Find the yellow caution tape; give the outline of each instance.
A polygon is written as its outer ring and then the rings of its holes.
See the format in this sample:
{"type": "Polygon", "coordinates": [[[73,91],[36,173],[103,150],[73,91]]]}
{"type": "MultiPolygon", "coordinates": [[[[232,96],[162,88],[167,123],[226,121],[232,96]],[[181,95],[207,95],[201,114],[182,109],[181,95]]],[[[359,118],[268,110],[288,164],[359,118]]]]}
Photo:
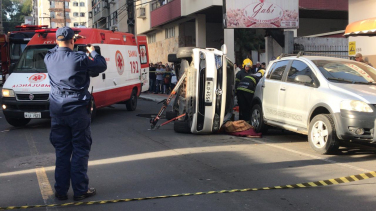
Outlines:
{"type": "Polygon", "coordinates": [[[22,206],[16,206],[0,207],[0,210],[28,209],[31,208],[54,207],[73,206],[103,204],[136,201],[141,201],[155,199],[161,199],[177,197],[192,196],[202,195],[217,194],[227,193],[244,192],[266,190],[283,189],[306,188],[334,185],[346,183],[355,182],[360,180],[364,180],[376,177],[376,171],[354,175],[350,176],[318,181],[313,182],[301,183],[291,185],[256,188],[235,189],[229,190],[211,191],[205,192],[187,193],[159,196],[140,198],[119,199],[115,200],[102,200],[98,201],[78,202],[73,202],[61,204],[38,205],[22,206]]]}

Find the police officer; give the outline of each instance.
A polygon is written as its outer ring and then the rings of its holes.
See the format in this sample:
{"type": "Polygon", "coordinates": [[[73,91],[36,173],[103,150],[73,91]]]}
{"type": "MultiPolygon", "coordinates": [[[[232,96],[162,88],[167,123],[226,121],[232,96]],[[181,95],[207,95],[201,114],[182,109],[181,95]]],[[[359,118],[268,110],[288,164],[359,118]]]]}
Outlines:
{"type": "Polygon", "coordinates": [[[97,54],[93,46],[87,47],[88,53],[89,51],[93,59],[89,59],[85,52],[73,52],[75,35],[73,30],[67,26],[56,30],[56,41],[58,45],[47,53],[44,60],[47,68],[51,86],[50,97],[50,106],[51,126],[50,140],[56,151],[55,186],[55,197],[60,200],[64,200],[68,199],[67,193],[71,182],[74,193],[74,200],[81,200],[96,194],[96,189],[87,187],[89,180],[87,174],[89,154],[91,147],[92,141],[91,137],[90,124],[91,95],[88,89],[90,82],[90,76],[97,76],[108,68],[105,59],[101,55],[97,54]]]}
{"type": "Polygon", "coordinates": [[[251,105],[252,100],[256,86],[259,81],[263,76],[266,70],[260,69],[257,73],[245,76],[239,83],[237,89],[237,98],[239,106],[239,120],[243,120],[248,122],[250,121],[250,117],[251,105]]]}
{"type": "Polygon", "coordinates": [[[235,78],[236,82],[235,87],[237,88],[240,81],[246,76],[252,74],[251,69],[252,65],[252,61],[248,58],[243,61],[243,69],[240,70],[236,75],[236,80],[235,78]]]}

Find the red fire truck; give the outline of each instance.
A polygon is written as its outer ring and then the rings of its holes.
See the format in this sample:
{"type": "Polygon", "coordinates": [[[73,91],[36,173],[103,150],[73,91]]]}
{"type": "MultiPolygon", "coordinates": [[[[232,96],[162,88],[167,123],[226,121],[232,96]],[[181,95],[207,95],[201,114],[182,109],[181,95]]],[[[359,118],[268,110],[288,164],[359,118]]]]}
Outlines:
{"type": "Polygon", "coordinates": [[[16,26],[17,31],[8,32],[8,34],[0,34],[0,42],[1,64],[1,73],[3,81],[5,83],[6,75],[11,71],[13,67],[19,60],[21,55],[27,44],[31,39],[34,35],[36,30],[44,29],[48,27],[48,25],[26,25],[16,26]]]}

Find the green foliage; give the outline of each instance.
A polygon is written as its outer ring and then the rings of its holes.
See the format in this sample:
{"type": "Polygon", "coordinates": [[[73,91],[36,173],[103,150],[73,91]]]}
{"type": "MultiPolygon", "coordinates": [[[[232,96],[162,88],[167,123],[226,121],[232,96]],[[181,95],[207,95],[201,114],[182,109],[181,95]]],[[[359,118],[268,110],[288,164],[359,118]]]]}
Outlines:
{"type": "Polygon", "coordinates": [[[30,16],[32,11],[32,0],[2,0],[3,6],[2,10],[3,12],[2,20],[3,20],[4,33],[15,30],[15,26],[20,25],[25,22],[24,21],[24,17],[26,16],[30,16]]]}
{"type": "Polygon", "coordinates": [[[235,36],[235,40],[236,56],[237,63],[241,63],[246,57],[251,58],[251,51],[254,50],[259,51],[265,49],[265,40],[263,35],[259,33],[256,33],[256,29],[235,29],[234,36],[235,36]]]}

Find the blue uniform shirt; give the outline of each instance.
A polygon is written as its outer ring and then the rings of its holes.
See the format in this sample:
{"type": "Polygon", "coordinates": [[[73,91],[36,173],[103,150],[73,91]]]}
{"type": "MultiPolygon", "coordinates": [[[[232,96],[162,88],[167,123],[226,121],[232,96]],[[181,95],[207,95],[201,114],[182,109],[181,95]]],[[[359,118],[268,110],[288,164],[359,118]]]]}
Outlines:
{"type": "Polygon", "coordinates": [[[99,73],[103,72],[107,69],[107,65],[104,57],[103,57],[94,51],[91,54],[93,61],[83,52],[74,52],[69,48],[56,46],[47,53],[44,59],[47,69],[50,81],[51,88],[50,95],[50,113],[51,117],[62,116],[68,115],[73,113],[76,108],[86,108],[89,104],[91,97],[91,95],[88,89],[90,82],[90,76],[98,76],[99,73]]]}

